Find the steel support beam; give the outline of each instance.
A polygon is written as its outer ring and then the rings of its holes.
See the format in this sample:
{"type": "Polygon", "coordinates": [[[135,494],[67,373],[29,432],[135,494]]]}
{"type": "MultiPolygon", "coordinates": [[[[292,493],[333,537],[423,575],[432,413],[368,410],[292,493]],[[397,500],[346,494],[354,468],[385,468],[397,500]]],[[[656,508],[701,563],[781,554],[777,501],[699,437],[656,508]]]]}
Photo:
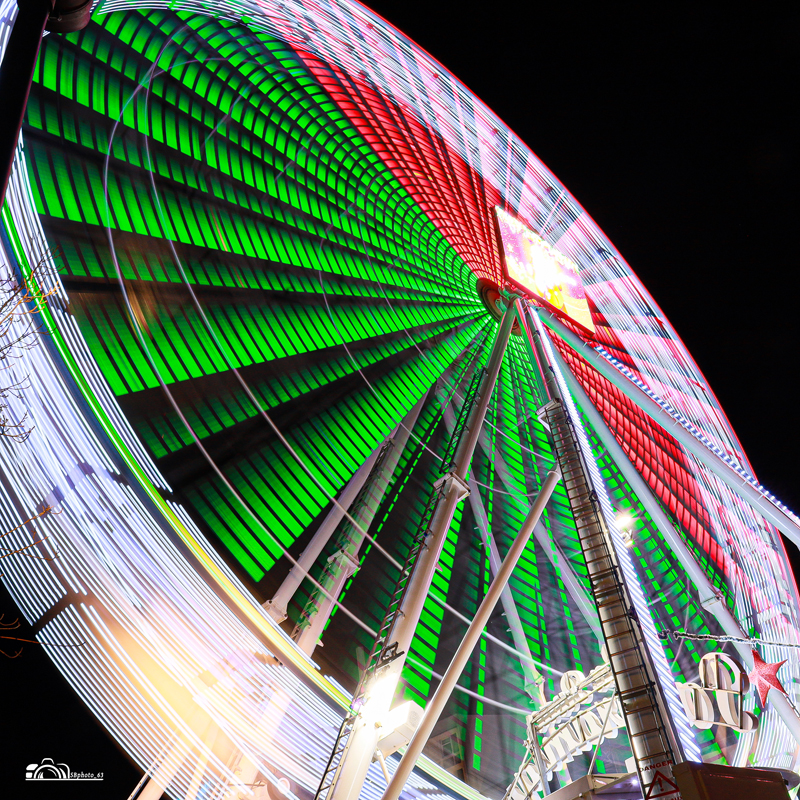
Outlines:
{"type": "MultiPolygon", "coordinates": [[[[506,586],[501,593],[501,601],[515,648],[527,658],[520,658],[520,663],[523,674],[525,691],[535,700],[540,703],[545,703],[542,687],[543,677],[532,663],[533,659],[510,586],[506,586]]],[[[480,496],[480,491],[473,477],[468,480],[470,506],[487,550],[491,574],[496,575],[501,563],[496,542],[488,521],[488,516],[480,496]]],[[[448,433],[452,434],[455,424],[455,416],[449,404],[444,411],[444,420],[448,433]]]]}
{"type": "Polygon", "coordinates": [[[368,530],[380,505],[428,396],[427,392],[407,414],[391,439],[392,444],[375,476],[370,478],[371,484],[363,486],[368,495],[359,510],[354,512],[354,518],[360,529],[348,520],[345,524],[347,544],[333,556],[328,574],[319,581],[329,596],[319,594],[319,604],[297,639],[298,646],[311,657],[334,608],[334,599],[339,597],[348,578],[359,569],[359,553],[364,540],[364,531],[368,530]]]}
{"type": "MultiPolygon", "coordinates": [[[[258,722],[258,727],[261,732],[276,742],[280,742],[279,729],[292,701],[291,697],[281,688],[276,686],[272,695],[258,722]]],[[[231,784],[227,797],[233,796],[238,800],[253,800],[252,786],[256,781],[261,769],[248,757],[238,750],[229,763],[233,765],[233,771],[237,776],[237,781],[231,784]]]]}
{"type": "Polygon", "coordinates": [[[428,701],[422,719],[409,744],[383,796],[383,800],[397,800],[450,696],[485,627],[513,572],[554,489],[561,476],[559,471],[551,470],[547,475],[529,513],[490,585],[465,635],[455,653],[432,698],[428,701]]]}
{"type": "MultiPolygon", "coordinates": [[[[560,577],[569,595],[576,604],[585,621],[597,639],[602,644],[602,635],[595,607],[583,585],[560,548],[540,521],[534,528],[534,537],[560,577]]],[[[509,471],[500,453],[492,453],[485,430],[479,439],[479,444],[489,460],[493,462],[494,469],[507,491],[515,494],[519,489],[511,479],[509,471]]],[[[518,498],[517,502],[528,511],[529,507],[526,498],[518,498]]]]}
{"type": "MultiPolygon", "coordinates": [[[[528,658],[520,658],[520,664],[523,674],[525,691],[539,704],[544,704],[546,700],[543,689],[544,678],[532,663],[533,659],[527,637],[524,631],[510,585],[506,585],[501,594],[501,602],[508,626],[516,649],[528,658]]],[[[494,536],[489,525],[485,508],[480,498],[479,489],[474,479],[470,478],[468,485],[470,492],[469,498],[473,513],[482,535],[486,548],[492,577],[497,575],[502,563],[494,536]]]]}
{"type": "Polygon", "coordinates": [[[357,572],[359,565],[358,557],[343,548],[330,557],[327,568],[330,572],[320,583],[327,595],[320,594],[315,609],[309,616],[307,625],[301,629],[295,640],[299,648],[311,658],[316,648],[322,644],[320,640],[325,627],[333,612],[335,599],[339,598],[348,579],[357,572]]]}
{"type": "MultiPolygon", "coordinates": [[[[554,350],[555,358],[570,391],[600,440],[658,529],[673,553],[697,589],[701,606],[710,612],[727,635],[744,638],[750,638],[727,606],[722,595],[713,585],[665,513],[649,487],[632,463],[579,382],[571,372],[558,351],[554,350]]],[[[769,696],[771,703],[798,744],[800,744],[800,718],[786,696],[774,690],[769,696]]],[[[749,645],[733,642],[734,647],[748,672],[753,668],[752,650],[749,645]]]]}
{"type": "Polygon", "coordinates": [[[272,598],[264,603],[264,607],[277,622],[281,622],[287,618],[287,610],[288,604],[319,557],[344,516],[345,509],[349,509],[364,484],[381,449],[381,445],[373,451],[344,488],[337,499],[337,504],[333,505],[308,544],[272,598]]]}
{"type": "Polygon", "coordinates": [[[333,783],[327,792],[319,791],[317,797],[321,800],[354,800],[358,798],[377,747],[381,722],[390,709],[397,684],[417,627],[456,507],[467,494],[466,477],[504,357],[514,319],[513,310],[508,309],[500,323],[488,365],[454,456],[452,470],[444,479],[442,497],[431,520],[425,541],[410,576],[403,599],[388,637],[397,656],[382,670],[377,682],[368,688],[365,701],[355,721],[333,783]]]}
{"type": "Polygon", "coordinates": [[[796,546],[800,547],[800,523],[777,505],[727,464],[657,403],[552,314],[544,309],[536,308],[541,321],[654,421],[672,436],[719,479],[788,537],[796,546]]]}
{"type": "Polygon", "coordinates": [[[550,794],[550,790],[547,778],[547,772],[542,750],[541,744],[539,740],[539,729],[535,726],[531,726],[530,737],[531,748],[533,749],[535,763],[540,776],[540,788],[543,798],[550,794]]]}

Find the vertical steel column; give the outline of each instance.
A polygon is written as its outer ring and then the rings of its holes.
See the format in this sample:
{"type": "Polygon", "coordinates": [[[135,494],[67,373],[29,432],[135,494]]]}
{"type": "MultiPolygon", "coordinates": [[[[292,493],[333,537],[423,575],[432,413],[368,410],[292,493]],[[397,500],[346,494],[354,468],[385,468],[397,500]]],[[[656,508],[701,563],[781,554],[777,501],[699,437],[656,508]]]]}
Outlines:
{"type": "Polygon", "coordinates": [[[456,684],[480,637],[483,630],[529,541],[534,529],[561,476],[555,468],[548,473],[530,511],[491,583],[466,632],[434,694],[428,701],[422,718],[381,800],[397,800],[456,684]]]}
{"type": "Polygon", "coordinates": [[[500,323],[490,358],[453,459],[453,469],[440,481],[440,495],[403,593],[398,610],[391,619],[390,626],[377,654],[377,662],[382,665],[377,680],[370,680],[364,689],[364,701],[353,720],[346,719],[334,748],[330,763],[317,793],[317,800],[356,800],[359,796],[379,739],[381,722],[390,708],[396,687],[426,599],[457,504],[467,495],[466,476],[508,343],[514,318],[514,310],[509,307],[500,323]]]}
{"type": "Polygon", "coordinates": [[[348,578],[355,573],[359,565],[359,554],[364,538],[364,531],[368,530],[381,503],[427,397],[427,392],[408,413],[395,433],[383,446],[388,448],[381,463],[380,459],[374,462],[376,474],[369,476],[363,487],[363,502],[356,501],[350,513],[362,530],[357,529],[349,520],[345,520],[340,540],[343,546],[332,556],[325,574],[319,581],[329,596],[318,593],[316,607],[308,616],[306,626],[301,629],[296,640],[299,647],[311,657],[334,608],[334,598],[338,598],[348,578]]]}
{"type": "MultiPolygon", "coordinates": [[[[505,585],[501,595],[501,601],[515,648],[528,658],[521,658],[519,663],[523,673],[525,690],[538,704],[544,704],[546,700],[543,690],[544,678],[534,665],[527,636],[524,631],[510,585],[505,585]]],[[[478,486],[471,478],[468,485],[470,490],[470,503],[475,517],[485,541],[492,577],[497,575],[502,563],[494,536],[488,524],[488,517],[478,491],[478,486]]]]}
{"type": "Polygon", "coordinates": [[[551,793],[547,778],[547,771],[542,750],[541,744],[539,740],[539,729],[533,724],[530,730],[530,742],[534,755],[535,762],[540,778],[540,783],[542,795],[544,797],[551,793]]]}
{"type": "MultiPolygon", "coordinates": [[[[650,785],[662,777],[671,780],[671,766],[683,758],[678,737],[669,714],[631,601],[615,556],[609,534],[570,419],[562,401],[561,392],[537,331],[527,316],[530,312],[517,299],[516,306],[519,321],[532,354],[544,369],[544,375],[551,401],[545,406],[547,418],[584,557],[592,592],[599,615],[607,652],[638,772],[643,795],[647,798],[650,785]]],[[[677,789],[669,797],[680,796],[677,789]]]]}

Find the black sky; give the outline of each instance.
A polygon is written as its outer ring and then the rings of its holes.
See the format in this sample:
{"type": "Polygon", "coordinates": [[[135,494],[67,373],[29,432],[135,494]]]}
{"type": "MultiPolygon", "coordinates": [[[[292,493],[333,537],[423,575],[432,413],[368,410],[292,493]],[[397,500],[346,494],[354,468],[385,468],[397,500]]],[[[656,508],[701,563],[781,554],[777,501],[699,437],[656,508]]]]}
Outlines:
{"type": "MultiPolygon", "coordinates": [[[[498,114],[569,188],[627,259],[683,338],[724,407],[761,481],[793,508],[800,510],[797,458],[800,446],[796,396],[800,318],[797,308],[800,283],[796,245],[800,207],[798,200],[798,53],[800,49],[800,10],[786,16],[763,4],[696,7],[646,4],[646,10],[583,9],[575,4],[514,2],[467,5],[430,0],[381,1],[372,6],[435,56],[498,114]]],[[[101,732],[46,659],[32,646],[20,660],[2,663],[6,687],[21,687],[27,694],[16,699],[15,743],[0,761],[2,778],[21,791],[19,759],[34,761],[48,755],[87,770],[105,769],[108,778],[98,796],[127,796],[137,772],[101,732]]],[[[28,784],[19,796],[43,795],[28,784]]]]}

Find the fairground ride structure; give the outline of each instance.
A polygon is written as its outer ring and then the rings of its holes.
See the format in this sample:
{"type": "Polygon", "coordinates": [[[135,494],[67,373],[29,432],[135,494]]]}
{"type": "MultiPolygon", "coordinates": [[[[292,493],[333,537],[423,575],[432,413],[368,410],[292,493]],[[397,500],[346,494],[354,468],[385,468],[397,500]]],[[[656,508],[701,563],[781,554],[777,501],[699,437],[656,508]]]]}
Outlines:
{"type": "MultiPolygon", "coordinates": [[[[144,771],[139,797],[383,797],[415,724],[411,717],[429,703],[521,528],[530,539],[442,707],[401,797],[498,798],[508,790],[533,796],[586,772],[636,772],[648,792],[655,767],[683,759],[795,769],[800,745],[797,593],[778,531],[800,543],[800,521],[760,485],[721,407],[671,325],[626,262],[568,191],[525,145],[448,71],[381,18],[356,2],[116,2],[99,2],[85,31],[44,37],[2,217],[3,290],[28,280],[42,328],[38,346],[22,349],[5,367],[5,417],[31,431],[23,443],[0,438],[0,516],[6,549],[24,551],[3,560],[3,579],[56,665],[104,726],[144,771]],[[599,668],[613,673],[617,711],[611,724],[537,767],[536,751],[559,739],[552,702],[574,709],[560,692],[599,668]],[[703,657],[718,652],[736,657],[762,694],[740,692],[726,724],[706,719],[705,686],[689,691],[703,657]],[[525,264],[564,279],[557,290],[525,281],[525,264]]],[[[0,46],[4,46],[17,7],[0,3],[0,46]]],[[[594,693],[584,702],[611,720],[612,702],[594,693]]]]}

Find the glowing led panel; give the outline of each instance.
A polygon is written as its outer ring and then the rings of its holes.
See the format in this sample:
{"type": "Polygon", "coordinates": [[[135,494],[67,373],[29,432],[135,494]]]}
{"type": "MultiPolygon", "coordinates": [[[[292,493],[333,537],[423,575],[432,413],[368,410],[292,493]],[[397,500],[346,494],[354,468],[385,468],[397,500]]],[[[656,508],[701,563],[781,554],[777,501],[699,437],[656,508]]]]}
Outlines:
{"type": "Polygon", "coordinates": [[[503,262],[506,277],[525,292],[584,328],[593,335],[595,330],[585,293],[576,264],[523,223],[500,208],[495,209],[503,262]]]}

